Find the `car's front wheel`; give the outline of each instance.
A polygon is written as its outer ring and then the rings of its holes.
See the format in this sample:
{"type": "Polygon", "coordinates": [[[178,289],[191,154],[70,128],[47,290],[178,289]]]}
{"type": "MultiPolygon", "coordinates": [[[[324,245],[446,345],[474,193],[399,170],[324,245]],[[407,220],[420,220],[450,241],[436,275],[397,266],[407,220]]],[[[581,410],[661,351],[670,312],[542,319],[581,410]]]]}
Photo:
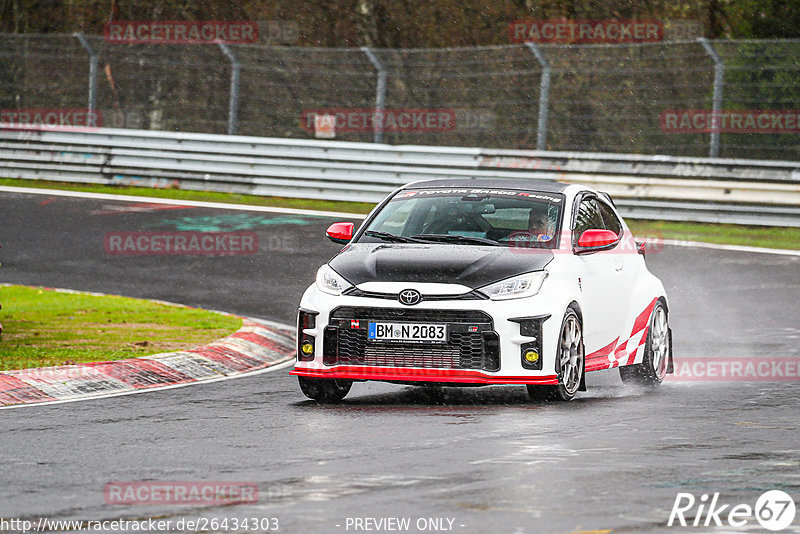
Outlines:
{"type": "Polygon", "coordinates": [[[620,376],[623,382],[654,386],[659,384],[663,381],[668,369],[670,352],[670,339],[667,310],[662,301],[658,301],[653,310],[647,336],[644,357],[641,364],[623,366],[619,368],[620,376]]]}
{"type": "Polygon", "coordinates": [[[300,388],[306,397],[319,402],[336,402],[341,400],[347,395],[351,388],[353,380],[321,379],[304,377],[300,376],[298,379],[300,388]]]}
{"type": "Polygon", "coordinates": [[[557,400],[571,401],[579,389],[583,378],[585,353],[580,320],[574,309],[568,308],[563,320],[556,357],[560,365],[559,384],[555,386],[544,386],[528,385],[527,389],[530,396],[536,399],[557,400]]]}

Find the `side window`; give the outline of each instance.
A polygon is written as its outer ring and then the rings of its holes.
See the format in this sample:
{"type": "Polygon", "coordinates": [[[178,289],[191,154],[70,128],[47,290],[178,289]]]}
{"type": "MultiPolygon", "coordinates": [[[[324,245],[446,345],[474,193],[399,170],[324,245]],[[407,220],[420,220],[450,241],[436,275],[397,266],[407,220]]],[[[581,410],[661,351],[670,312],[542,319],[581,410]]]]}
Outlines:
{"type": "Polygon", "coordinates": [[[576,215],[573,231],[573,240],[576,244],[583,232],[589,229],[606,229],[597,201],[593,198],[586,198],[580,202],[576,215]]]}
{"type": "Polygon", "coordinates": [[[619,220],[613,211],[608,205],[603,202],[598,202],[599,207],[602,215],[603,220],[605,224],[605,228],[614,232],[619,236],[622,230],[622,226],[619,220]]]}

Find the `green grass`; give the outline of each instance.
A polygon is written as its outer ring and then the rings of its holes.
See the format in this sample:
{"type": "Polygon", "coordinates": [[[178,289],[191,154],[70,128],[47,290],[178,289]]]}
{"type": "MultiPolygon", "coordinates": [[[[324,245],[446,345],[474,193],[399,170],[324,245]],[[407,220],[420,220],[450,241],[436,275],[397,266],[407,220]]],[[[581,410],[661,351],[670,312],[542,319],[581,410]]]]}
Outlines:
{"type": "Polygon", "coordinates": [[[20,369],[86,362],[115,360],[186,349],[205,344],[235,332],[241,325],[241,319],[205,310],[168,305],[132,298],[113,296],[96,296],[79,293],[66,293],[35,287],[9,285],[0,287],[0,320],[3,330],[0,340],[0,370],[20,369]]]}
{"type": "MultiPolygon", "coordinates": [[[[50,181],[7,179],[0,179],[0,185],[23,187],[50,188],[66,190],[153,197],[173,199],[206,201],[330,211],[365,214],[375,206],[370,203],[286,198],[212,192],[191,191],[175,189],[155,189],[139,187],[125,187],[98,185],[76,185],[50,181]]],[[[678,240],[800,250],[800,228],[778,227],[744,226],[726,224],[692,223],[665,221],[652,221],[625,219],[637,237],[652,237],[678,240]]]]}
{"type": "Polygon", "coordinates": [[[800,250],[800,228],[784,227],[745,226],[726,224],[694,223],[663,221],[631,220],[625,219],[634,234],[638,237],[653,237],[672,240],[705,242],[709,243],[739,245],[757,247],[800,250]]]}

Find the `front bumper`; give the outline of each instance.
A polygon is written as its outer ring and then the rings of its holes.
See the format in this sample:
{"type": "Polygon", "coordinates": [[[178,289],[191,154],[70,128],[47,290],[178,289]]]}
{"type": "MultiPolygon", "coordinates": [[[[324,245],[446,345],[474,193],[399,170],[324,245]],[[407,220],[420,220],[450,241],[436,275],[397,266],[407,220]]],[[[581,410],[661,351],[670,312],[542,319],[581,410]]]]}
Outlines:
{"type": "Polygon", "coordinates": [[[391,367],[357,366],[338,365],[327,369],[296,368],[290,372],[291,375],[302,376],[312,378],[330,378],[366,381],[370,380],[402,383],[411,382],[477,385],[508,384],[555,385],[559,383],[556,375],[533,376],[514,376],[495,375],[478,371],[439,369],[415,369],[391,367]]]}
{"type": "Polygon", "coordinates": [[[442,383],[454,385],[525,384],[550,385],[559,384],[554,357],[561,315],[556,304],[538,297],[506,301],[476,300],[440,300],[421,303],[415,306],[404,306],[395,301],[377,298],[328,295],[311,286],[303,296],[300,309],[314,316],[313,326],[298,329],[299,346],[306,340],[313,344],[313,351],[297,361],[292,375],[308,377],[419,383],[442,383]],[[446,322],[452,334],[447,345],[411,344],[402,343],[386,344],[366,341],[366,330],[369,320],[404,321],[412,322],[446,322]],[[536,369],[527,368],[522,359],[523,348],[536,346],[541,360],[536,369]],[[536,330],[519,318],[539,317],[536,330]]]}

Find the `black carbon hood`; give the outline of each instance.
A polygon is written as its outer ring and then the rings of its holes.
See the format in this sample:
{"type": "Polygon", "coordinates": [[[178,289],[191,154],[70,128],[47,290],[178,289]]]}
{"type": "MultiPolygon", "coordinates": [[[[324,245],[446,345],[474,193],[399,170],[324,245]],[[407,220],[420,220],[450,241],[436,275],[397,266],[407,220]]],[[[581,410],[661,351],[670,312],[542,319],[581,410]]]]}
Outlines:
{"type": "Polygon", "coordinates": [[[356,285],[366,282],[416,282],[461,284],[473,289],[516,275],[543,269],[553,258],[552,250],[545,249],[529,249],[508,247],[437,244],[355,243],[348,246],[330,261],[330,266],[350,282],[356,285]]]}

